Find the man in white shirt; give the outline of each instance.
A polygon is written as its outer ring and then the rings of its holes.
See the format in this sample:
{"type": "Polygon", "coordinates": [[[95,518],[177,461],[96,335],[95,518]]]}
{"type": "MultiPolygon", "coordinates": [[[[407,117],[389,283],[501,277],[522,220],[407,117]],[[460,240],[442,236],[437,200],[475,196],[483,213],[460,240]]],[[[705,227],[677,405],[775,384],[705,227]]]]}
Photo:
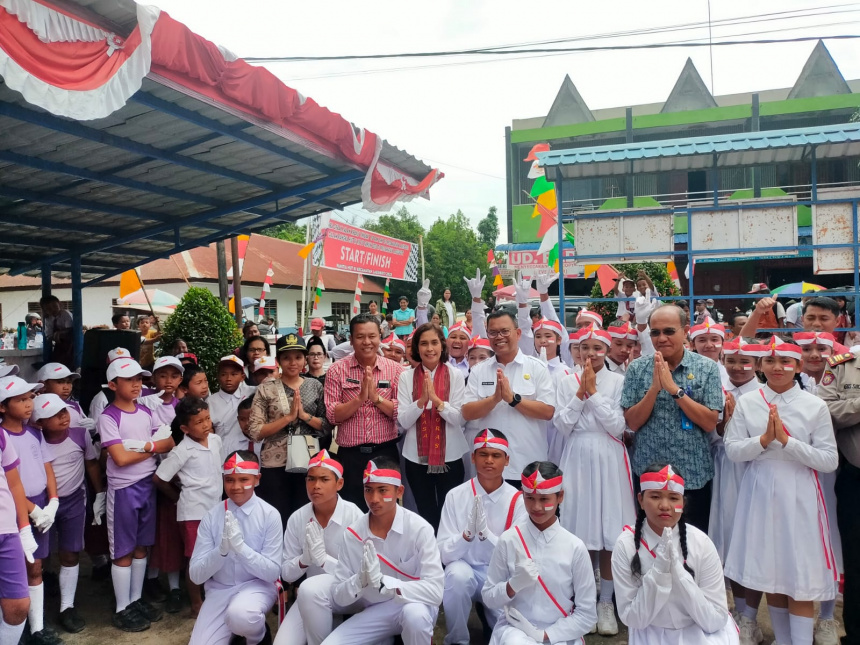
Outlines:
{"type": "MultiPolygon", "coordinates": [[[[509,446],[505,435],[499,430],[484,429],[475,439],[471,458],[478,475],[448,493],[442,512],[442,519],[436,536],[445,570],[445,586],[443,600],[447,631],[444,641],[444,645],[469,644],[469,633],[467,624],[473,601],[480,601],[488,565],[499,536],[512,525],[526,519],[527,515],[520,492],[503,480],[503,472],[509,461],[509,446]]],[[[497,610],[484,609],[490,628],[494,626],[500,614],[497,610]]]]}
{"type": "Polygon", "coordinates": [[[519,477],[524,467],[531,462],[546,460],[548,447],[547,424],[553,417],[556,400],[555,387],[547,369],[539,359],[524,355],[518,346],[522,332],[518,327],[516,318],[506,311],[497,311],[487,316],[487,335],[496,356],[477,365],[472,369],[467,386],[465,400],[461,413],[474,432],[473,437],[484,427],[509,429],[508,439],[511,450],[511,460],[504,473],[504,478],[518,489],[520,485],[519,477]]]}

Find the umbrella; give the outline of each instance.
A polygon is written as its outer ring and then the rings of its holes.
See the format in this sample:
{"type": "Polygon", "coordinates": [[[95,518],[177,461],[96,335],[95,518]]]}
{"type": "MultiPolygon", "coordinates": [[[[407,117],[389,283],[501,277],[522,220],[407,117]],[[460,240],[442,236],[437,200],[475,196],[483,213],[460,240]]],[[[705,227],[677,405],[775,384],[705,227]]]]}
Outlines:
{"type": "Polygon", "coordinates": [[[794,295],[801,295],[805,293],[820,291],[825,289],[825,287],[807,282],[798,282],[780,286],[771,290],[771,294],[794,295]]]}
{"type": "Polygon", "coordinates": [[[146,297],[141,289],[117,300],[117,304],[129,306],[136,305],[148,306],[150,304],[155,307],[174,307],[179,304],[180,298],[169,293],[158,289],[146,289],[146,297]],[[147,296],[149,300],[147,304],[147,296]]]}
{"type": "MultiPolygon", "coordinates": [[[[500,300],[511,300],[515,299],[515,289],[514,285],[508,285],[510,286],[503,287],[493,292],[494,295],[500,300]]],[[[539,298],[539,293],[533,288],[531,288],[529,294],[529,299],[535,299],[539,298]]]]}
{"type": "Polygon", "coordinates": [[[259,301],[253,298],[249,297],[242,297],[242,307],[243,309],[255,306],[255,305],[259,304],[259,301]]]}

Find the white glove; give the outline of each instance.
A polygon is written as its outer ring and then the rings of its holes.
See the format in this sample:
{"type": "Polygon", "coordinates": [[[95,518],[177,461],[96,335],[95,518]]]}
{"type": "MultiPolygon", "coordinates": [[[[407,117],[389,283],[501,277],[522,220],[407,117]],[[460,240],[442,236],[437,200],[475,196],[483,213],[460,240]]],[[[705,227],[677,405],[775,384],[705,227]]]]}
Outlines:
{"type": "Polygon", "coordinates": [[[308,550],[308,554],[311,559],[311,563],[321,568],[327,562],[327,554],[325,546],[322,527],[315,521],[310,521],[306,527],[305,536],[305,540],[308,550]]]}
{"type": "Polygon", "coordinates": [[[222,539],[219,548],[219,552],[222,556],[226,556],[229,552],[230,548],[230,540],[229,540],[235,518],[230,510],[226,510],[224,519],[224,523],[222,531],[222,539]]]}
{"type": "Polygon", "coordinates": [[[526,305],[528,304],[532,281],[524,277],[522,271],[518,271],[517,278],[514,283],[516,295],[516,302],[520,305],[526,305]]]}
{"type": "Polygon", "coordinates": [[[382,576],[377,552],[372,541],[369,540],[365,542],[365,550],[364,555],[366,560],[367,572],[367,577],[368,587],[374,590],[378,590],[382,583],[382,576]]]}
{"type": "Polygon", "coordinates": [[[521,551],[517,549],[515,557],[515,569],[513,575],[508,582],[515,594],[522,590],[534,585],[537,581],[539,574],[538,568],[534,561],[524,555],[521,551]]]}
{"type": "Polygon", "coordinates": [[[306,529],[306,531],[303,537],[303,543],[302,552],[299,558],[299,563],[305,567],[309,567],[313,562],[313,558],[311,553],[312,547],[311,539],[306,529]]]}
{"type": "Polygon", "coordinates": [[[33,509],[29,514],[30,519],[33,525],[38,529],[47,521],[47,516],[45,510],[38,505],[34,505],[33,509]]]}
{"type": "Polygon", "coordinates": [[[486,516],[481,496],[476,496],[476,503],[475,507],[476,511],[475,529],[479,540],[484,541],[491,535],[491,531],[489,530],[486,516]]]}
{"type": "Polygon", "coordinates": [[[33,555],[38,548],[38,546],[33,535],[31,527],[28,525],[18,530],[26,561],[30,563],[34,563],[34,559],[33,555]]]}
{"type": "Polygon", "coordinates": [[[539,359],[544,365],[548,365],[548,360],[546,347],[543,345],[540,349],[539,359]]]}
{"type": "Polygon", "coordinates": [[[417,295],[417,308],[426,308],[428,305],[432,294],[429,288],[429,279],[425,279],[423,282],[422,287],[418,290],[417,295]]]}
{"type": "Polygon", "coordinates": [[[536,627],[515,608],[509,605],[505,607],[505,613],[508,624],[524,633],[529,638],[539,643],[543,643],[545,639],[545,631],[536,627]]]}
{"type": "Polygon", "coordinates": [[[475,298],[481,299],[486,277],[481,275],[480,269],[476,269],[476,277],[472,279],[463,278],[466,283],[473,300],[475,298]]]}
{"type": "Polygon", "coordinates": [[[79,420],[79,426],[91,432],[96,429],[96,422],[88,417],[81,417],[79,420]]]}
{"type": "Polygon", "coordinates": [[[674,549],[672,541],[672,528],[664,528],[659,544],[655,551],[656,555],[655,560],[655,569],[661,573],[670,573],[673,559],[673,553],[674,549]]]}
{"type": "Polygon", "coordinates": [[[233,516],[230,524],[229,537],[228,537],[230,549],[234,551],[235,553],[240,554],[244,546],[244,540],[242,531],[237,519],[233,516]]]}
{"type": "Polygon", "coordinates": [[[463,534],[468,541],[472,541],[477,533],[476,525],[477,515],[477,506],[479,497],[477,495],[473,504],[470,510],[466,528],[464,529],[463,534]]]}
{"type": "Polygon", "coordinates": [[[172,431],[170,425],[164,424],[159,426],[156,432],[152,436],[150,440],[154,442],[163,440],[168,439],[172,437],[172,431]]]}
{"type": "Polygon", "coordinates": [[[540,274],[536,276],[536,289],[539,294],[547,294],[549,287],[559,278],[559,273],[547,273],[545,274],[540,274]]]}
{"type": "Polygon", "coordinates": [[[654,303],[651,299],[651,292],[650,288],[646,288],[645,296],[641,295],[636,298],[634,305],[634,315],[636,323],[644,325],[648,323],[649,318],[654,308],[654,303]]]}
{"type": "Polygon", "coordinates": [[[102,520],[101,517],[106,514],[106,492],[101,492],[96,494],[93,504],[93,525],[98,526],[102,524],[102,520]]]}
{"type": "Polygon", "coordinates": [[[59,499],[55,497],[50,499],[48,503],[43,510],[43,522],[36,527],[43,533],[47,532],[55,522],[56,515],[59,505],[59,499]]]}
{"type": "Polygon", "coordinates": [[[122,441],[122,445],[125,450],[132,452],[144,453],[147,452],[145,448],[147,444],[151,444],[151,442],[142,440],[128,439],[122,441]]]}

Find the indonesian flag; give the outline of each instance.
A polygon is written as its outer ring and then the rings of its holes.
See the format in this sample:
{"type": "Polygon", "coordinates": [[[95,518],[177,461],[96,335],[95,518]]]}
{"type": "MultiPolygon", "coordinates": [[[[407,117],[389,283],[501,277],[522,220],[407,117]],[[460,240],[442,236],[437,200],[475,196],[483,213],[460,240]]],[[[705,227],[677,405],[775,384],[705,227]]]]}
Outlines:
{"type": "Polygon", "coordinates": [[[261,318],[265,315],[265,300],[266,294],[270,292],[273,284],[274,271],[272,265],[271,261],[267,270],[266,277],[263,284],[261,296],[259,304],[259,314],[261,318]]]}
{"type": "Polygon", "coordinates": [[[354,317],[360,313],[360,308],[362,292],[362,286],[364,282],[362,274],[358,274],[356,286],[352,311],[354,317]]]}
{"type": "MultiPolygon", "coordinates": [[[[249,242],[250,236],[246,235],[238,235],[238,254],[239,278],[241,278],[245,258],[249,242]]],[[[232,264],[227,273],[227,278],[232,278],[233,276],[232,264]]]]}

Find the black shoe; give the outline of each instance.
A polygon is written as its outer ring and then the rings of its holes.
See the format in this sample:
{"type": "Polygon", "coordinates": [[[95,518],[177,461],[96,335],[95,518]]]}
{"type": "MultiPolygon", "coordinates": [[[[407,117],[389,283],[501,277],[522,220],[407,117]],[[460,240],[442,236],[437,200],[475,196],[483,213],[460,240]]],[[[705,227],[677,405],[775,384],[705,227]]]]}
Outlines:
{"type": "Polygon", "coordinates": [[[114,627],[126,632],[140,632],[150,629],[150,621],[149,621],[130,607],[130,606],[119,612],[114,613],[111,621],[114,627]]]}
{"type": "Polygon", "coordinates": [[[165,612],[173,614],[180,612],[183,605],[182,592],[178,589],[171,589],[165,604],[165,612]]]}
{"type": "Polygon", "coordinates": [[[85,628],[86,624],[84,620],[80,616],[74,607],[70,607],[60,613],[60,624],[68,633],[77,633],[81,631],[85,628]]]}
{"type": "Polygon", "coordinates": [[[92,571],[91,578],[94,582],[96,582],[107,580],[111,578],[111,564],[109,561],[103,565],[93,567],[92,571]]]}
{"type": "Polygon", "coordinates": [[[130,604],[128,608],[132,610],[140,615],[150,622],[156,622],[160,621],[163,615],[163,610],[147,602],[142,599],[138,599],[130,604]]]}
{"type": "Polygon", "coordinates": [[[159,578],[148,578],[144,581],[143,592],[144,594],[150,602],[154,602],[159,603],[163,602],[167,599],[167,595],[163,589],[158,579],[159,578]]]}
{"type": "Polygon", "coordinates": [[[37,632],[32,632],[27,641],[28,644],[37,645],[63,645],[63,641],[55,631],[49,628],[44,628],[37,632]]]}
{"type": "Polygon", "coordinates": [[[233,635],[229,641],[228,645],[246,645],[247,642],[245,637],[233,635]]]}

